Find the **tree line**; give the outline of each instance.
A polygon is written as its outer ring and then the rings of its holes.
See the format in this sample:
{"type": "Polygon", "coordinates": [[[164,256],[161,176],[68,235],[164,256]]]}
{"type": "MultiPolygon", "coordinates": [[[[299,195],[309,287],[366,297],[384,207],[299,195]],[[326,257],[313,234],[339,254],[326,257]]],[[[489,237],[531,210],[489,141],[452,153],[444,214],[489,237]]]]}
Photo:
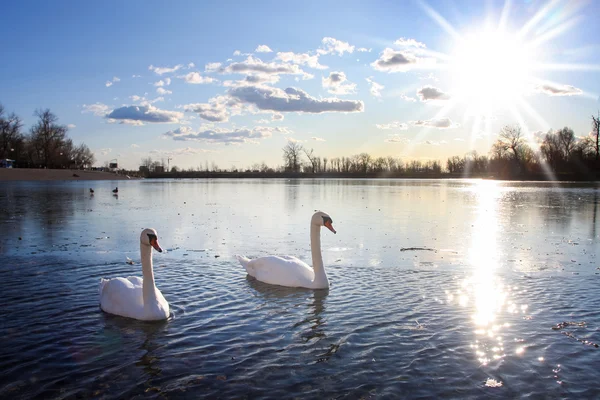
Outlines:
{"type": "MultiPolygon", "coordinates": [[[[567,127],[546,133],[535,143],[528,141],[519,125],[510,125],[503,127],[496,142],[492,146],[488,155],[480,155],[476,151],[472,151],[463,156],[454,156],[447,159],[445,164],[435,160],[424,161],[418,160],[404,161],[396,156],[374,157],[365,152],[350,156],[329,158],[316,155],[314,149],[310,149],[297,142],[288,142],[282,150],[283,166],[271,167],[264,163],[256,163],[244,170],[233,167],[229,169],[221,169],[213,162],[209,168],[208,164],[187,170],[182,170],[175,166],[171,168],[171,174],[175,173],[179,176],[192,176],[224,174],[275,176],[289,175],[300,176],[324,175],[331,176],[365,176],[372,177],[381,176],[394,177],[411,176],[492,177],[500,179],[538,178],[542,179],[568,177],[598,178],[600,170],[599,149],[600,118],[592,117],[592,133],[582,138],[576,137],[572,129],[567,127]]],[[[148,166],[152,164],[152,159],[145,159],[143,163],[148,166]]]]}
{"type": "Polygon", "coordinates": [[[37,122],[30,128],[28,133],[22,133],[23,124],[21,118],[14,113],[6,113],[4,107],[0,103],[0,159],[7,159],[14,160],[14,166],[21,168],[89,168],[95,163],[95,156],[85,144],[75,145],[72,139],[67,136],[68,127],[58,123],[58,117],[48,109],[37,109],[34,114],[37,118],[37,122]]]}

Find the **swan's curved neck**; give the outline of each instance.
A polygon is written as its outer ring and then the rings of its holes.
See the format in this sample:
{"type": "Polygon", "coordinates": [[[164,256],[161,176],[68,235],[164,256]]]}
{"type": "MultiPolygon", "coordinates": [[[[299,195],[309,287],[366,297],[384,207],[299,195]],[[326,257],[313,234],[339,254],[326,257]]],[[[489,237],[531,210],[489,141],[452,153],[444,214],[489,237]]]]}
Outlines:
{"type": "Polygon", "coordinates": [[[321,249],[321,245],[320,234],[321,230],[320,226],[311,223],[310,232],[311,245],[312,261],[315,278],[313,283],[317,286],[328,287],[328,280],[324,268],[321,249]]]}
{"type": "Polygon", "coordinates": [[[156,299],[155,288],[155,284],[153,272],[152,253],[152,248],[149,246],[140,243],[140,249],[142,266],[143,274],[143,283],[142,287],[144,304],[145,305],[156,299]]]}

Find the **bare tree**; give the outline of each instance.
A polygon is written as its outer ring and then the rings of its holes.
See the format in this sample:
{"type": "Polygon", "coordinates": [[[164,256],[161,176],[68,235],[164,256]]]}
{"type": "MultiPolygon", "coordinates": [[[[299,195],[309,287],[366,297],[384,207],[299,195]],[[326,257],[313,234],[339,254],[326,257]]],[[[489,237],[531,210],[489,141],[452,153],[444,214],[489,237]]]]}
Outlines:
{"type": "Polygon", "coordinates": [[[283,149],[284,154],[283,155],[286,170],[293,172],[299,172],[301,163],[301,154],[304,148],[300,144],[296,142],[288,141],[287,145],[283,149]]]}
{"type": "Polygon", "coordinates": [[[32,140],[36,141],[37,148],[40,154],[42,164],[46,167],[52,167],[59,154],[59,149],[65,138],[67,130],[66,126],[57,124],[58,118],[48,109],[44,110],[37,110],[34,115],[39,118],[38,123],[31,128],[32,140]]]}
{"type": "Polygon", "coordinates": [[[312,148],[308,151],[306,148],[302,148],[304,153],[308,159],[311,166],[312,171],[313,175],[316,171],[318,165],[319,157],[314,155],[314,151],[312,148]]]}
{"type": "Polygon", "coordinates": [[[558,139],[563,157],[565,161],[568,161],[575,146],[576,141],[575,136],[573,130],[567,127],[565,127],[557,132],[558,139]]]}

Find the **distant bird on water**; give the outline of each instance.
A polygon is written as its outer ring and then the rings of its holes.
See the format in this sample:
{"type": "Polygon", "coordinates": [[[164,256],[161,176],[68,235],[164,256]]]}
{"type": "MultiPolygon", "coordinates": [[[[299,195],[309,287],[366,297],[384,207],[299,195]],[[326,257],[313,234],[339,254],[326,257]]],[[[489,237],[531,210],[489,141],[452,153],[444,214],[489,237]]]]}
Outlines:
{"type": "Polygon", "coordinates": [[[112,192],[116,194],[118,194],[118,187],[116,187],[112,192]]]}
{"type": "Polygon", "coordinates": [[[89,189],[90,193],[90,194],[94,194],[94,190],[91,188],[89,189]]]}

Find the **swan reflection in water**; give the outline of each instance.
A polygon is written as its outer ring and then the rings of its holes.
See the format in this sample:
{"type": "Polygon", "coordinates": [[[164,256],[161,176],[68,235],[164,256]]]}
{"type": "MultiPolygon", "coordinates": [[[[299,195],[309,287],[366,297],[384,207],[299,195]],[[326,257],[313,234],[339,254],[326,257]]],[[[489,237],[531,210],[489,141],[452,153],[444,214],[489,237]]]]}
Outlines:
{"type": "MultiPolygon", "coordinates": [[[[300,311],[300,319],[292,324],[291,328],[294,332],[294,337],[298,337],[303,344],[310,346],[315,345],[320,341],[327,338],[325,327],[326,327],[327,320],[325,312],[326,308],[326,299],[329,294],[329,289],[324,289],[314,290],[303,288],[293,288],[267,284],[259,281],[247,274],[246,279],[248,284],[257,297],[264,299],[266,307],[284,308],[295,315],[299,314],[293,310],[300,311]],[[295,330],[301,329],[299,333],[295,330]]],[[[317,362],[324,357],[328,357],[337,351],[329,346],[323,355],[323,349],[314,349],[320,354],[316,354],[317,362]]]]}
{"type": "MultiPolygon", "coordinates": [[[[132,362],[142,370],[146,379],[146,385],[152,386],[151,379],[157,377],[161,374],[162,370],[160,366],[160,357],[157,353],[164,345],[162,338],[167,332],[167,328],[170,320],[165,320],[149,322],[135,320],[123,317],[102,313],[102,317],[105,327],[103,332],[106,340],[110,342],[120,341],[120,346],[111,346],[114,348],[122,349],[123,347],[136,348],[143,352],[136,362],[132,362]]],[[[129,374],[127,366],[121,373],[129,374]]],[[[125,366],[131,365],[127,362],[122,364],[125,366]]]]}

